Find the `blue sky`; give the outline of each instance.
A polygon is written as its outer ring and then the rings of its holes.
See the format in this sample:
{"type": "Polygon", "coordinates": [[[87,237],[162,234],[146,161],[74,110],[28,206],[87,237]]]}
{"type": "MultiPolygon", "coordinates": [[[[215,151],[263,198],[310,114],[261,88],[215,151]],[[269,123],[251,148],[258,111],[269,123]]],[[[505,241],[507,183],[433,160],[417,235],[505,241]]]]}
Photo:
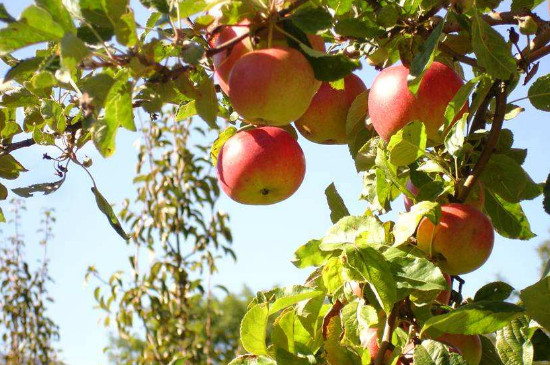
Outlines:
{"type": "MultiPolygon", "coordinates": [[[[84,275],[89,265],[95,265],[101,273],[107,275],[119,269],[128,270],[128,247],[110,227],[105,218],[98,210],[90,189],[92,185],[85,172],[73,166],[63,187],[53,195],[35,197],[25,200],[28,210],[24,217],[23,229],[28,239],[28,253],[33,259],[39,257],[37,229],[41,207],[55,208],[58,221],[54,228],[55,238],[48,248],[51,275],[56,282],[50,286],[50,292],[56,302],[50,306],[50,314],[60,327],[62,356],[71,365],[94,365],[106,363],[102,350],[107,343],[107,331],[100,322],[103,313],[94,309],[93,289],[96,283],[92,281],[88,286],[84,286],[84,275]]],[[[324,194],[325,187],[333,181],[353,214],[362,214],[367,205],[357,199],[361,190],[361,181],[345,146],[326,146],[316,145],[301,138],[300,142],[306,155],[307,169],[305,180],[299,191],[289,199],[277,205],[262,207],[240,205],[223,196],[219,203],[219,208],[230,213],[235,250],[239,259],[236,263],[229,259],[219,262],[220,273],[214,279],[215,283],[224,285],[237,292],[245,283],[255,290],[266,289],[276,284],[283,285],[302,282],[310,271],[296,269],[290,262],[295,249],[309,239],[323,236],[331,224],[324,194]]],[[[500,273],[511,284],[519,290],[537,280],[539,261],[534,248],[549,235],[550,217],[542,210],[542,198],[524,203],[524,208],[538,237],[527,242],[507,240],[497,235],[494,250],[488,262],[476,272],[466,275],[465,293],[470,294],[500,273]]],[[[91,170],[102,193],[119,209],[122,198],[134,196],[133,180],[136,157],[134,141],[138,138],[137,134],[121,130],[117,137],[117,150],[114,156],[106,160],[100,157],[90,145],[85,152],[95,161],[91,170]]],[[[515,147],[530,148],[525,167],[536,182],[543,182],[550,171],[548,155],[548,139],[550,135],[550,114],[535,110],[525,100],[519,103],[528,110],[504,125],[515,133],[515,147]]],[[[10,188],[56,180],[51,162],[40,159],[45,148],[35,146],[13,154],[29,170],[16,181],[8,184],[10,188]]],[[[9,12],[15,16],[25,7],[31,4],[30,0],[10,0],[4,3],[9,12]]],[[[367,86],[371,84],[377,72],[367,67],[358,73],[367,86]]],[[[542,61],[538,75],[550,74],[550,62],[542,61]]],[[[512,99],[526,96],[527,88],[520,88],[512,95],[512,99]]],[[[137,19],[142,21],[147,13],[138,6],[137,19]]],[[[394,206],[398,212],[404,209],[400,198],[394,206]]],[[[540,14],[547,15],[546,2],[540,7],[540,14]]],[[[3,63],[0,67],[1,76],[7,69],[3,63]]],[[[24,51],[17,54],[22,57],[30,53],[24,51]]],[[[395,219],[393,212],[387,219],[395,219]]],[[[11,232],[3,228],[5,236],[11,232]]]]}

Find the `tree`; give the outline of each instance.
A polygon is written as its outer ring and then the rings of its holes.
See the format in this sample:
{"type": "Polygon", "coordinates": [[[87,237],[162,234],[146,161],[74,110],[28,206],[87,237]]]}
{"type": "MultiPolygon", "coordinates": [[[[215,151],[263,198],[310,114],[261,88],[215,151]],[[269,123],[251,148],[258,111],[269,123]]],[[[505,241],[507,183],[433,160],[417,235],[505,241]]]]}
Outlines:
{"type": "MultiPolygon", "coordinates": [[[[535,183],[522,166],[528,151],[515,147],[513,135],[504,125],[523,110],[516,103],[528,99],[535,109],[550,112],[550,77],[538,74],[538,63],[550,53],[550,23],[533,10],[542,1],[456,1],[316,0],[187,1],[140,0],[152,13],[145,25],[137,24],[128,1],[82,1],[39,0],[16,19],[3,10],[1,19],[8,24],[0,32],[0,51],[11,68],[5,79],[11,83],[2,90],[3,151],[0,157],[0,177],[15,180],[24,169],[10,153],[38,144],[63,146],[56,159],[60,180],[13,190],[18,195],[54,192],[67,177],[67,165],[74,164],[90,171],[90,162],[78,157],[81,147],[91,141],[105,158],[113,154],[118,127],[135,130],[134,109],[149,112],[151,121],[142,128],[156,143],[141,153],[151,162],[150,172],[140,177],[139,214],[125,208],[120,216],[133,232],[128,234],[92,179],[93,191],[100,209],[120,236],[140,247],[159,247],[162,259],[145,270],[138,266],[138,253],[130,261],[136,274],[130,281],[112,275],[109,294],[96,293],[100,306],[108,311],[117,303],[117,323],[120,333],[131,334],[134,317],[140,320],[146,336],[146,355],[140,361],[157,363],[198,362],[211,353],[211,337],[207,336],[205,347],[193,341],[191,302],[211,293],[186,275],[195,264],[210,276],[214,271],[212,251],[228,249],[218,242],[231,240],[222,217],[214,209],[218,188],[206,166],[205,147],[188,148],[189,133],[205,134],[205,126],[191,117],[198,115],[218,138],[211,144],[210,157],[215,166],[227,140],[258,125],[279,126],[296,136],[292,122],[306,112],[323,81],[336,90],[346,89],[344,78],[360,67],[363,58],[381,72],[372,87],[351,100],[345,120],[347,143],[364,185],[362,197],[369,209],[361,216],[351,216],[333,184],[326,189],[333,225],[325,236],[308,242],[296,251],[295,266],[314,269],[305,284],[261,292],[254,297],[241,323],[241,343],[248,354],[236,358],[230,364],[368,364],[399,363],[475,364],[482,357],[493,363],[527,363],[548,358],[550,320],[547,310],[549,276],[520,291],[520,304],[506,301],[514,288],[500,282],[487,284],[467,301],[460,296],[461,275],[482,265],[483,260],[464,267],[445,265],[449,259],[467,260],[468,252],[455,247],[465,240],[490,252],[495,232],[507,238],[526,240],[534,237],[520,203],[544,195],[544,209],[550,213],[550,182],[535,183]],[[379,218],[402,193],[414,203],[395,223],[379,218]],[[10,53],[38,43],[48,43],[28,59],[18,60],[10,53]],[[436,302],[440,292],[449,289],[443,273],[453,274],[451,303],[436,302]],[[376,328],[376,354],[370,352],[362,339],[376,328]],[[477,236],[471,217],[484,215],[483,235],[477,236]],[[476,207],[462,208],[474,189],[480,189],[476,207]],[[518,87],[526,90],[524,99],[509,101],[509,93],[518,87]],[[183,242],[191,242],[191,263],[181,251],[183,242]],[[165,130],[174,134],[174,143],[161,138],[165,130]],[[484,336],[496,332],[496,347],[484,336]],[[16,109],[23,109],[24,119],[18,122],[16,109]],[[419,191],[413,194],[407,187],[408,180],[419,191]],[[221,132],[222,119],[232,124],[221,132]],[[176,146],[172,155],[161,152],[176,146]],[[216,73],[218,88],[211,79],[216,73]]],[[[267,173],[254,191],[265,196],[273,193],[267,173]]],[[[261,153],[262,139],[257,138],[252,158],[261,153]]],[[[217,171],[223,185],[226,167],[224,163],[217,171]]],[[[237,176],[235,184],[251,184],[252,180],[237,176]]],[[[281,157],[274,165],[286,163],[281,157]]]]}
{"type": "Polygon", "coordinates": [[[47,304],[53,300],[48,294],[48,285],[51,281],[48,271],[47,247],[53,238],[52,224],[56,221],[52,210],[44,210],[39,232],[43,233],[43,238],[39,243],[44,251],[43,258],[36,269],[27,261],[26,256],[21,214],[26,208],[21,200],[13,199],[11,203],[12,218],[9,222],[14,231],[13,235],[4,239],[0,252],[0,332],[1,336],[0,345],[0,363],[8,365],[45,364],[61,364],[58,357],[58,351],[54,344],[59,338],[58,325],[47,315],[47,304]]]}

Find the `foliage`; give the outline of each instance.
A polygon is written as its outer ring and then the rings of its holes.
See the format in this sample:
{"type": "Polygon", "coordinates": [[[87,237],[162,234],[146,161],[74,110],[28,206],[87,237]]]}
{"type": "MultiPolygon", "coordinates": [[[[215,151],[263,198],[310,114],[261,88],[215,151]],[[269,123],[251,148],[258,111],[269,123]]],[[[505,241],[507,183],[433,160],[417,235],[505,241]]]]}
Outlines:
{"type": "Polygon", "coordinates": [[[44,255],[36,269],[28,262],[25,252],[26,245],[22,229],[21,214],[26,209],[21,200],[12,200],[9,224],[14,230],[13,235],[5,238],[0,250],[0,347],[0,363],[16,365],[46,364],[61,364],[58,358],[58,352],[54,345],[59,337],[58,327],[48,315],[46,305],[54,300],[48,295],[48,285],[51,280],[48,271],[47,247],[53,239],[53,225],[55,218],[52,210],[46,210],[42,213],[41,228],[38,232],[44,235],[39,244],[44,249],[44,255]]]}
{"type": "MultiPolygon", "coordinates": [[[[534,236],[520,203],[544,195],[547,212],[549,184],[535,183],[523,167],[527,151],[514,147],[513,133],[504,124],[523,110],[507,100],[511,91],[534,80],[524,94],[535,109],[549,111],[550,77],[538,74],[538,62],[549,54],[550,23],[533,11],[542,1],[479,1],[293,0],[194,1],[140,0],[152,12],[146,24],[137,24],[128,0],[100,1],[37,0],[16,19],[3,10],[0,19],[7,24],[0,32],[0,54],[11,67],[3,84],[0,114],[0,178],[15,179],[26,170],[12,155],[12,151],[37,144],[62,146],[62,153],[55,158],[61,180],[12,191],[27,196],[36,192],[53,193],[65,180],[68,165],[75,164],[89,171],[90,162],[78,159],[79,150],[91,142],[105,158],[114,154],[117,129],[136,130],[133,108],[141,108],[153,117],[142,129],[147,144],[140,149],[137,207],[124,209],[119,220],[92,179],[95,200],[113,228],[137,250],[129,259],[134,273],[129,279],[116,272],[108,281],[109,292],[95,291],[99,306],[113,315],[121,335],[130,336],[139,322],[146,339],[140,363],[199,362],[210,357],[213,349],[196,342],[191,303],[211,291],[201,285],[200,274],[213,274],[216,249],[232,254],[223,242],[232,240],[223,217],[214,207],[219,190],[208,168],[224,141],[239,128],[253,128],[233,111],[231,103],[212,82],[212,55],[229,52],[239,39],[215,47],[213,41],[220,30],[246,19],[252,21],[244,37],[259,47],[267,32],[269,45],[274,30],[283,34],[288,45],[299,50],[307,58],[317,79],[339,85],[341,79],[360,66],[364,57],[379,70],[400,61],[410,66],[409,91],[416,93],[425,72],[435,60],[446,64],[469,79],[446,108],[441,143],[429,141],[421,123],[411,123],[385,143],[363,126],[367,112],[348,115],[351,157],[363,179],[363,198],[369,207],[362,216],[352,216],[333,185],[326,190],[334,225],[323,238],[311,240],[296,251],[296,266],[315,268],[305,284],[258,293],[243,318],[240,330],[242,346],[250,353],[236,358],[231,364],[382,364],[386,350],[405,363],[462,364],[464,359],[433,339],[442,333],[484,335],[497,331],[496,348],[483,338],[485,356],[527,364],[549,358],[544,351],[550,322],[547,303],[550,297],[548,276],[520,291],[521,303],[505,302],[512,288],[498,283],[491,287],[498,295],[488,295],[487,288],[472,300],[462,300],[459,287],[450,306],[437,304],[434,297],[447,287],[436,257],[418,252],[415,233],[421,219],[439,220],[441,203],[465,202],[479,181],[486,199],[482,208],[501,237],[527,240],[534,236]],[[189,148],[189,135],[218,130],[221,117],[233,125],[216,141],[209,157],[206,146],[189,148]],[[380,217],[402,193],[416,203],[409,213],[401,215],[396,222],[382,222],[380,217]],[[381,330],[381,355],[372,358],[361,342],[361,333],[371,327],[381,330]],[[327,54],[313,49],[306,34],[320,34],[329,45],[327,54]],[[11,53],[35,44],[46,44],[27,59],[17,59],[11,53]],[[143,263],[141,248],[156,250],[156,258],[150,266],[143,263]],[[415,196],[405,186],[409,179],[420,190],[415,196]],[[196,114],[205,122],[204,127],[189,119],[196,114]],[[353,284],[362,290],[361,295],[350,295],[353,284]],[[155,121],[156,113],[167,112],[169,117],[155,121]],[[498,31],[500,25],[510,26],[507,35],[498,31]],[[28,139],[12,141],[17,134],[28,139]],[[23,110],[23,120],[18,120],[18,110],[23,110]],[[467,103],[468,113],[459,114],[467,103]],[[131,226],[128,235],[122,224],[131,226]]],[[[8,190],[1,184],[1,197],[6,198],[8,190]]],[[[364,105],[364,96],[354,106],[364,105]]]]}

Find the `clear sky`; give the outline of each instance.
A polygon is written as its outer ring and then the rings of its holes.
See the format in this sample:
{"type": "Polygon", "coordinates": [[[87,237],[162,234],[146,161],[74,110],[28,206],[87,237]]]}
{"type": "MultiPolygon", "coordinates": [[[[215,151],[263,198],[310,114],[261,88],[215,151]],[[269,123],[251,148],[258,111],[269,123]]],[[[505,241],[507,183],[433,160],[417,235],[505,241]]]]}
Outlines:
{"type": "MultiPolygon", "coordinates": [[[[73,166],[65,183],[59,191],[50,196],[38,196],[25,200],[28,210],[24,217],[24,231],[27,236],[30,257],[39,257],[36,232],[42,207],[55,208],[58,221],[54,228],[55,238],[49,246],[50,272],[55,281],[50,287],[50,293],[56,300],[50,307],[50,315],[60,325],[62,357],[70,365],[94,365],[106,363],[102,350],[107,343],[107,331],[99,322],[103,314],[94,308],[93,290],[96,282],[84,287],[84,275],[89,265],[95,265],[104,276],[120,269],[128,270],[128,246],[109,226],[105,217],[98,211],[90,188],[92,184],[84,172],[73,166]]],[[[367,208],[366,204],[358,199],[362,186],[346,147],[316,145],[301,138],[300,142],[306,155],[307,169],[305,180],[298,192],[285,202],[268,207],[242,206],[223,196],[218,207],[230,213],[235,249],[238,259],[236,263],[229,259],[219,262],[220,273],[214,279],[215,283],[224,285],[237,292],[245,283],[255,290],[271,288],[275,283],[284,285],[302,282],[310,271],[296,269],[290,262],[295,249],[309,239],[322,237],[331,224],[324,194],[325,187],[334,181],[352,214],[360,214],[367,208]]],[[[519,289],[537,281],[539,261],[534,248],[548,236],[550,217],[542,210],[542,198],[523,203],[534,232],[540,236],[527,242],[507,240],[497,236],[493,253],[488,262],[478,271],[464,276],[466,280],[465,293],[470,294],[500,273],[513,286],[519,289]]],[[[114,156],[106,160],[100,157],[90,145],[86,152],[95,161],[91,170],[101,191],[118,211],[123,198],[134,196],[133,178],[136,154],[133,144],[139,135],[121,129],[117,137],[117,150],[114,156]]],[[[506,123],[505,127],[514,130],[516,147],[530,148],[525,167],[536,182],[543,182],[550,171],[548,148],[550,133],[550,115],[533,109],[526,99],[519,103],[528,110],[515,119],[506,123]]],[[[7,184],[9,188],[56,180],[51,162],[42,160],[43,147],[33,147],[13,154],[28,170],[18,181],[7,184]]],[[[4,5],[14,17],[31,4],[30,0],[8,0],[4,5]]],[[[358,73],[367,85],[371,84],[377,72],[367,67],[358,73]]],[[[550,73],[550,63],[546,60],[540,65],[539,76],[550,73]]],[[[526,96],[527,88],[521,88],[512,95],[512,99],[526,96]]],[[[137,6],[137,19],[142,22],[147,13],[137,6]]],[[[545,2],[539,9],[539,15],[548,16],[545,2]]],[[[394,205],[397,211],[402,211],[402,202],[400,198],[394,205]]],[[[4,75],[7,69],[3,63],[0,67],[0,75],[4,75]]],[[[21,57],[29,54],[28,50],[16,54],[21,57]]]]}

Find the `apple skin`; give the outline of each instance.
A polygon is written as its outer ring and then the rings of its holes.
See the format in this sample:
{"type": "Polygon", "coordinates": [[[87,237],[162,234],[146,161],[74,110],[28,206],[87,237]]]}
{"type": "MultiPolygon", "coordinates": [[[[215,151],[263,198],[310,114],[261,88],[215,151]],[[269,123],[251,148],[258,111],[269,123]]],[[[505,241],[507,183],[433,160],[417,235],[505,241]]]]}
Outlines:
{"type": "Polygon", "coordinates": [[[490,220],[480,211],[470,205],[464,204],[450,203],[441,206],[441,218],[439,223],[436,227],[429,219],[423,218],[418,226],[416,238],[418,247],[430,257],[430,244],[433,238],[432,246],[433,250],[432,255],[439,260],[438,264],[442,271],[450,275],[460,275],[474,271],[485,263],[491,254],[494,242],[494,231],[490,220]]]}
{"type": "MultiPolygon", "coordinates": [[[[425,124],[428,137],[432,142],[440,143],[442,139],[438,132],[439,127],[444,123],[444,113],[447,105],[452,99],[463,84],[461,79],[450,67],[438,62],[433,62],[422,78],[416,97],[409,90],[407,84],[407,78],[409,74],[409,69],[402,65],[389,67],[380,72],[375,79],[369,94],[368,107],[370,119],[373,126],[382,139],[389,141],[392,135],[412,121],[419,120],[425,124]]],[[[458,120],[467,109],[466,105],[456,118],[458,120]]]]}
{"type": "MultiPolygon", "coordinates": [[[[482,210],[485,204],[485,195],[483,185],[480,181],[477,181],[476,185],[473,187],[464,203],[471,205],[479,210],[482,210]]],[[[415,197],[419,193],[419,189],[413,184],[411,180],[407,180],[406,187],[415,197]]],[[[411,199],[404,195],[404,205],[406,212],[409,212],[414,203],[411,199]]]]}
{"type": "Polygon", "coordinates": [[[461,356],[467,361],[469,365],[477,365],[481,362],[482,352],[482,344],[480,339],[478,335],[447,334],[445,334],[436,339],[441,342],[450,346],[454,347],[461,356]]]}
{"type": "MultiPolygon", "coordinates": [[[[448,305],[450,301],[451,297],[451,290],[442,290],[436,298],[435,301],[439,303],[444,305],[448,305]]],[[[443,274],[444,277],[446,281],[449,286],[450,289],[452,284],[451,277],[451,276],[447,274],[443,274]]]]}
{"type": "Polygon", "coordinates": [[[306,166],[303,151],[292,135],[283,129],[274,127],[261,127],[242,131],[231,137],[223,146],[218,156],[217,169],[218,179],[222,189],[230,198],[242,204],[257,205],[267,205],[276,203],[284,200],[291,196],[299,187],[304,179],[306,166]]]}
{"type": "Polygon", "coordinates": [[[366,86],[360,78],[353,73],[344,78],[344,90],[339,90],[335,89],[327,82],[323,82],[321,86],[313,98],[309,107],[305,113],[295,123],[296,129],[307,139],[315,143],[324,144],[347,144],[348,140],[346,129],[346,124],[348,112],[353,102],[357,96],[367,90],[366,86]]]}
{"type": "Polygon", "coordinates": [[[309,106],[318,86],[311,66],[305,57],[296,49],[284,47],[252,51],[242,56],[235,64],[230,74],[229,81],[229,98],[235,110],[245,119],[254,124],[261,124],[275,126],[287,125],[301,117],[306,111],[309,106]]]}
{"type": "MultiPolygon", "coordinates": [[[[361,347],[368,349],[372,363],[374,360],[377,356],[379,351],[379,346],[377,332],[377,328],[370,328],[363,330],[360,334],[361,347]]],[[[384,363],[388,365],[391,358],[391,351],[387,350],[384,356],[384,363]]],[[[396,365],[402,365],[402,361],[397,361],[396,365]]]]}

